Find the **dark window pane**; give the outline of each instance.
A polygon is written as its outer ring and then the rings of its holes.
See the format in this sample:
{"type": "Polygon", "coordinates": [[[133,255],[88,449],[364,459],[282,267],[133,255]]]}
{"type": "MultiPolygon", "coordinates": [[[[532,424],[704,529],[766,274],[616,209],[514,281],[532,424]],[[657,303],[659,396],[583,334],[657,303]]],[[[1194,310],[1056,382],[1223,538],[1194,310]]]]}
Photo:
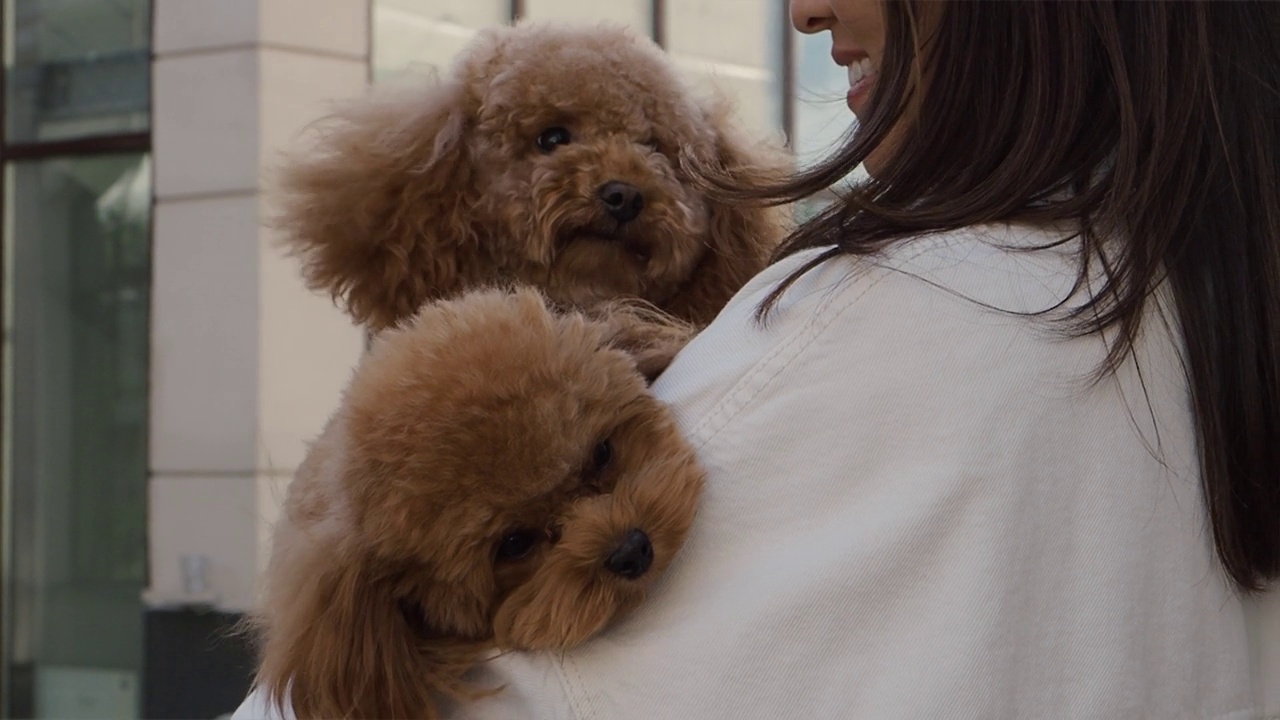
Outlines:
{"type": "Polygon", "coordinates": [[[8,143],[60,140],[97,135],[144,131],[149,126],[150,0],[4,0],[6,97],[5,133],[8,143]]]}
{"type": "Polygon", "coordinates": [[[39,717],[136,717],[142,637],[141,592],[146,582],[147,399],[150,268],[150,161],[146,156],[128,155],[12,163],[6,170],[4,407],[6,508],[11,564],[4,580],[10,714],[23,706],[39,717]],[[62,703],[88,703],[79,709],[62,703]]]}

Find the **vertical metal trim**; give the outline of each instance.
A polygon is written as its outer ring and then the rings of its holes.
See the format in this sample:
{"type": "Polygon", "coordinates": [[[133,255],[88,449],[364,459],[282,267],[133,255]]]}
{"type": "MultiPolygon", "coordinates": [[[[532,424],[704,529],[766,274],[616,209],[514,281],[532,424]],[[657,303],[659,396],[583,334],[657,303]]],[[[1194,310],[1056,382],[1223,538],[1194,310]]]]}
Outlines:
{"type": "MultiPolygon", "coordinates": [[[[9,602],[11,562],[9,556],[11,549],[11,526],[7,499],[9,495],[8,469],[3,462],[3,433],[8,432],[4,420],[4,404],[8,401],[4,394],[3,375],[5,371],[3,345],[8,339],[4,338],[0,340],[0,716],[11,717],[13,697],[10,676],[11,667],[9,602]]],[[[7,310],[5,299],[7,292],[4,238],[3,233],[7,213],[6,192],[7,159],[4,149],[7,138],[8,101],[6,84],[8,67],[5,63],[5,0],[0,0],[0,335],[5,332],[3,316],[7,310]]]]}
{"type": "Polygon", "coordinates": [[[375,30],[376,12],[375,7],[378,0],[366,0],[367,4],[366,17],[367,26],[366,31],[366,51],[365,55],[366,67],[366,80],[368,84],[372,84],[375,78],[375,30]]]}
{"type": "MultiPolygon", "coordinates": [[[[152,427],[151,398],[153,390],[152,380],[154,347],[156,267],[155,260],[155,224],[157,203],[154,143],[154,129],[156,117],[155,70],[157,55],[155,48],[155,28],[156,0],[148,0],[148,108],[147,147],[144,151],[148,164],[150,202],[147,235],[149,280],[147,290],[147,324],[146,333],[148,349],[145,394],[147,399],[145,449],[146,465],[144,491],[144,519],[148,529],[152,513],[150,486],[153,475],[150,458],[152,427]]],[[[151,587],[151,537],[149,531],[144,534],[144,557],[145,563],[143,589],[151,587]]],[[[142,660],[144,668],[146,661],[145,655],[142,660]]]]}
{"type": "Polygon", "coordinates": [[[8,101],[6,84],[7,78],[7,67],[4,62],[5,54],[4,42],[6,33],[4,25],[5,21],[5,0],[0,0],[0,162],[4,162],[3,147],[8,144],[8,101]]]}
{"type": "Polygon", "coordinates": [[[666,11],[665,0],[651,0],[651,37],[656,44],[664,48],[666,47],[666,33],[665,29],[666,11]]]}
{"type": "Polygon", "coordinates": [[[796,86],[795,37],[791,24],[788,0],[779,0],[779,7],[782,15],[780,24],[781,64],[779,71],[781,75],[782,113],[781,121],[784,134],[790,147],[795,148],[796,105],[795,90],[796,86]]]}

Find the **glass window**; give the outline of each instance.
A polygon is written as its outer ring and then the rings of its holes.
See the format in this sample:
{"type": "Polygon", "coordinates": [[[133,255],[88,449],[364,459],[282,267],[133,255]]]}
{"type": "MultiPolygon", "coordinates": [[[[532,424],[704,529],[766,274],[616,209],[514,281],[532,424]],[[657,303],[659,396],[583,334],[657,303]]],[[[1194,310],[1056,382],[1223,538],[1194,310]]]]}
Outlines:
{"type": "Polygon", "coordinates": [[[835,64],[831,56],[831,43],[829,34],[807,35],[795,33],[795,129],[794,146],[802,162],[812,162],[830,153],[853,127],[856,119],[846,104],[846,97],[849,85],[847,70],[835,64]]]}
{"type": "Polygon", "coordinates": [[[130,155],[17,162],[6,167],[4,209],[4,480],[8,559],[4,580],[6,705],[0,712],[11,717],[138,717],[143,638],[141,593],[146,583],[146,521],[151,182],[149,157],[130,155]]]}
{"type": "Polygon", "coordinates": [[[664,24],[665,44],[678,66],[695,80],[713,84],[735,101],[740,119],[749,130],[761,134],[772,134],[781,130],[782,106],[780,77],[783,11],[776,0],[669,0],[664,7],[664,24]]]}
{"type": "MultiPolygon", "coordinates": [[[[802,166],[810,165],[833,153],[856,126],[856,118],[847,105],[848,77],[846,69],[836,65],[831,57],[831,42],[829,34],[805,35],[793,31],[795,53],[795,95],[792,99],[795,125],[791,144],[802,166]]],[[[834,198],[827,194],[800,203],[799,216],[803,219],[817,212],[834,198]]],[[[860,166],[835,187],[865,179],[865,171],[860,166]]]]}
{"type": "Polygon", "coordinates": [[[446,66],[455,54],[467,44],[478,29],[509,22],[510,0],[374,0],[373,29],[373,77],[376,82],[408,72],[424,72],[446,66]]]}
{"type": "Polygon", "coordinates": [[[651,0],[525,0],[524,13],[526,17],[533,19],[584,21],[603,20],[617,21],[628,25],[643,35],[652,36],[652,7],[651,0]]]}
{"type": "Polygon", "coordinates": [[[150,0],[4,0],[5,36],[5,136],[10,143],[46,141],[147,130],[149,123],[150,0]]]}

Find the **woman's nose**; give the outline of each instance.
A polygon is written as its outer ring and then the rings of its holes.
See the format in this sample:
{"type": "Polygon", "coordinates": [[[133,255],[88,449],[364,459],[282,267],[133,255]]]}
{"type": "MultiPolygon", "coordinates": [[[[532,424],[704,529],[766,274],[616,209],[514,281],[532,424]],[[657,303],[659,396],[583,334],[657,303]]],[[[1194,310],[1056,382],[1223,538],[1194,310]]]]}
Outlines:
{"type": "Polygon", "coordinates": [[[830,0],[791,0],[790,9],[791,20],[795,28],[800,32],[808,34],[818,33],[831,28],[835,20],[832,10],[830,0]]]}

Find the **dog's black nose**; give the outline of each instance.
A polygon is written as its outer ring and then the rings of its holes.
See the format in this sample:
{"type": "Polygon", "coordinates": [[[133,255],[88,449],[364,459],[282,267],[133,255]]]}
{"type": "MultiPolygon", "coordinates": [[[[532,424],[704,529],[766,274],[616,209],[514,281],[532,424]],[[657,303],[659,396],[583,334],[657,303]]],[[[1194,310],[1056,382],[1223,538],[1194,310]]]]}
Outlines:
{"type": "Polygon", "coordinates": [[[627,579],[634,579],[643,575],[651,567],[654,557],[653,546],[648,536],[642,531],[638,529],[632,529],[627,534],[623,541],[607,559],[605,563],[607,569],[612,572],[627,579]]]}
{"type": "Polygon", "coordinates": [[[625,223],[635,219],[640,213],[644,205],[644,199],[639,189],[629,184],[616,181],[612,181],[603,185],[599,191],[599,196],[609,214],[620,223],[625,223]]]}

